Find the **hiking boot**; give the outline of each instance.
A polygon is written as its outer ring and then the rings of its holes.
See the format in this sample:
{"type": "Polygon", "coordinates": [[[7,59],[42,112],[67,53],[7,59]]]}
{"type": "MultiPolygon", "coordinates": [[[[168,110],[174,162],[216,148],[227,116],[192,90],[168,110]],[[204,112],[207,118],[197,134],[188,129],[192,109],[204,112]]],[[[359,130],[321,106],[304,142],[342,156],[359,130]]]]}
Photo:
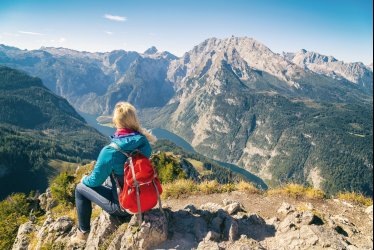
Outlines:
{"type": "Polygon", "coordinates": [[[81,244],[86,242],[89,234],[89,231],[85,232],[83,232],[78,228],[75,235],[72,238],[70,242],[72,244],[81,244]]]}

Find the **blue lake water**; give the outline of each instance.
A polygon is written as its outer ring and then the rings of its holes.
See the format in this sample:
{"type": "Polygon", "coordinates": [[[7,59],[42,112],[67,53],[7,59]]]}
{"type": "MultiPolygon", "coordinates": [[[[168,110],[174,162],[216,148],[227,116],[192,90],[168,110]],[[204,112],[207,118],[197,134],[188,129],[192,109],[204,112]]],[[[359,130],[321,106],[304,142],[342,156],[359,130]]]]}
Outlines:
{"type": "MultiPolygon", "coordinates": [[[[173,142],[178,146],[188,151],[192,152],[196,152],[192,146],[186,141],[182,138],[175,134],[167,130],[159,128],[153,128],[152,133],[159,139],[166,139],[173,142]]],[[[211,159],[211,160],[215,162],[219,165],[223,167],[227,168],[236,173],[240,174],[245,177],[249,181],[254,182],[255,184],[263,189],[267,189],[268,188],[264,181],[260,178],[244,169],[232,164],[211,159]]],[[[93,127],[101,133],[109,137],[109,136],[114,134],[115,130],[116,129],[112,128],[98,124],[96,118],[97,116],[92,115],[80,112],[78,113],[86,120],[89,125],[93,127]]]]}

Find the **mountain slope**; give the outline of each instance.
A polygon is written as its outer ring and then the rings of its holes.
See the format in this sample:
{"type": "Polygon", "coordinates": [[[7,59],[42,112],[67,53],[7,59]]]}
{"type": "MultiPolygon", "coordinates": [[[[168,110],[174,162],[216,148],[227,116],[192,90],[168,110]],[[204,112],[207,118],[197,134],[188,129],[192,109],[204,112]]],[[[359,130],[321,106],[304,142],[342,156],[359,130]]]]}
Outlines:
{"type": "Polygon", "coordinates": [[[87,125],[83,118],[78,115],[74,109],[67,101],[48,90],[38,78],[31,77],[24,73],[7,67],[0,66],[0,139],[1,143],[0,152],[0,199],[12,192],[22,191],[27,192],[33,189],[41,189],[46,188],[48,179],[51,175],[55,175],[59,170],[52,168],[49,164],[50,160],[59,160],[71,162],[77,162],[96,158],[102,146],[106,143],[106,139],[95,130],[87,125]],[[15,185],[15,183],[22,183],[22,185],[15,185]]]}
{"type": "Polygon", "coordinates": [[[237,164],[267,180],[269,184],[274,185],[290,181],[310,184],[333,193],[342,190],[354,190],[372,194],[373,187],[372,176],[372,98],[350,83],[337,81],[329,77],[306,71],[275,54],[271,55],[269,50],[248,38],[239,39],[231,38],[222,40],[212,39],[206,41],[187,53],[180,60],[172,62],[168,75],[169,79],[176,82],[176,96],[159,112],[160,116],[153,120],[154,126],[162,126],[185,138],[200,152],[213,158],[237,164]],[[257,59],[256,53],[265,53],[264,65],[253,61],[257,59]],[[287,67],[292,70],[278,74],[274,73],[276,68],[280,72],[287,67]],[[264,51],[253,53],[253,47],[264,51]],[[249,44],[249,48],[243,47],[242,43],[249,44]]]}

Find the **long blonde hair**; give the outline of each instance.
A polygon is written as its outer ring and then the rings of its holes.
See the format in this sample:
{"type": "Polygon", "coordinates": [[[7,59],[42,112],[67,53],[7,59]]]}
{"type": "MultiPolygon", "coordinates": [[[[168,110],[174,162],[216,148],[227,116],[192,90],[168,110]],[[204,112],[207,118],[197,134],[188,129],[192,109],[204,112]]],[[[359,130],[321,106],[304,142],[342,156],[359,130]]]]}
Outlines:
{"type": "Polygon", "coordinates": [[[134,106],[127,102],[118,102],[115,106],[113,113],[113,117],[112,120],[114,124],[117,128],[126,128],[139,132],[145,136],[148,140],[151,143],[155,143],[157,139],[154,135],[153,135],[147,130],[141,127],[140,123],[136,115],[136,110],[134,106]]]}

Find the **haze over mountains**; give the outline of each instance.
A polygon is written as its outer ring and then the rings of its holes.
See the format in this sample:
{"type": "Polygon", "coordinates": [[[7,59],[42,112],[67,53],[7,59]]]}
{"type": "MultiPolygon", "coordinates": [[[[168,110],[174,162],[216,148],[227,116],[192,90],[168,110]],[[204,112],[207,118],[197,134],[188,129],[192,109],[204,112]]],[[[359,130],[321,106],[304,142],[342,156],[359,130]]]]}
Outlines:
{"type": "Polygon", "coordinates": [[[65,98],[78,110],[95,115],[109,114],[117,101],[127,100],[140,109],[142,118],[148,126],[165,128],[185,138],[200,152],[213,158],[234,163],[257,174],[271,184],[277,184],[289,181],[308,183],[332,192],[343,190],[354,190],[372,194],[373,186],[372,137],[373,133],[372,118],[373,76],[372,67],[359,63],[344,63],[334,58],[303,50],[296,53],[277,54],[254,39],[233,37],[225,39],[207,39],[179,58],[167,52],[159,52],[153,46],[143,54],[121,50],[104,53],[81,52],[60,48],[46,48],[30,51],[0,45],[0,64],[23,70],[34,76],[40,77],[48,88],[65,98]]]}

